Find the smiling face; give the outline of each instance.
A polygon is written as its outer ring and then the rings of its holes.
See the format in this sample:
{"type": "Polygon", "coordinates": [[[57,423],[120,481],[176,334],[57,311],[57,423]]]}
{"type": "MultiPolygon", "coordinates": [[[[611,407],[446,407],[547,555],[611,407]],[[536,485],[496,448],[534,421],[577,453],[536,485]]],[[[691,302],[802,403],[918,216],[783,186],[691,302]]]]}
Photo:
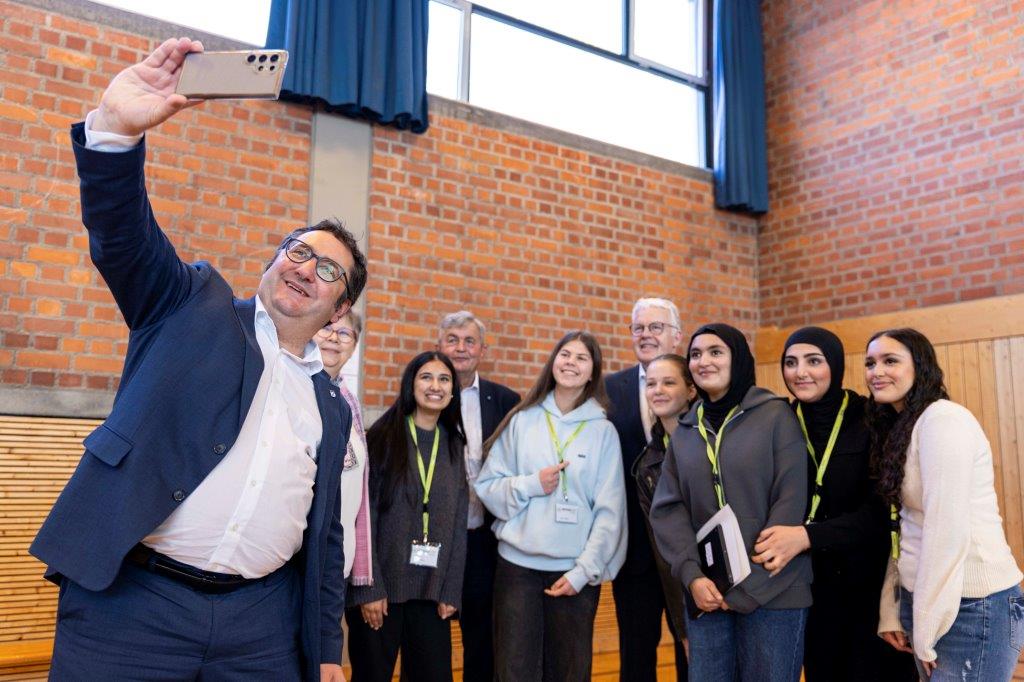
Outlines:
{"type": "Polygon", "coordinates": [[[787,347],[783,361],[783,376],[787,386],[797,400],[806,403],[812,403],[821,399],[829,389],[832,379],[831,369],[819,346],[805,343],[797,343],[787,347]]]}
{"type": "Polygon", "coordinates": [[[350,313],[346,315],[336,322],[331,323],[324,327],[315,334],[314,341],[319,345],[324,368],[332,378],[336,378],[344,365],[353,356],[358,340],[358,335],[355,330],[350,313]]]}
{"type": "MultiPolygon", "coordinates": [[[[326,282],[316,274],[317,261],[314,257],[302,263],[295,263],[287,257],[282,248],[261,279],[258,290],[261,301],[277,327],[280,335],[290,335],[293,330],[303,331],[310,327],[309,337],[329,321],[338,321],[347,311],[351,304],[346,300],[339,308],[334,307],[338,300],[345,292],[345,278],[332,282],[326,282]]],[[[355,265],[351,252],[334,236],[324,230],[315,230],[301,234],[298,238],[310,247],[318,255],[332,259],[350,273],[355,265]]]]}
{"type": "Polygon", "coordinates": [[[451,360],[460,378],[464,378],[468,380],[463,382],[464,388],[473,381],[486,346],[483,341],[478,325],[474,321],[459,327],[443,330],[436,348],[451,360]]]}
{"type": "Polygon", "coordinates": [[[694,386],[688,385],[678,364],[670,360],[657,360],[650,363],[645,373],[645,395],[652,412],[659,418],[674,418],[687,410],[691,401],[697,396],[694,386]]]}
{"type": "Polygon", "coordinates": [[[635,328],[643,326],[642,334],[633,336],[633,347],[638,361],[646,367],[654,358],[664,354],[673,352],[681,340],[681,331],[674,325],[670,312],[664,308],[658,307],[646,307],[639,310],[633,318],[631,325],[635,328]],[[657,334],[653,333],[648,326],[652,323],[659,323],[665,327],[657,334]]]}
{"type": "Polygon", "coordinates": [[[580,390],[584,388],[591,378],[593,371],[593,360],[589,351],[582,341],[575,339],[565,344],[557,353],[552,368],[553,377],[557,386],[566,389],[580,390]]]}
{"type": "Polygon", "coordinates": [[[708,394],[710,400],[714,402],[724,397],[730,387],[732,354],[730,349],[721,338],[713,334],[701,334],[693,339],[689,353],[689,369],[696,385],[708,394]]]}
{"type": "Polygon", "coordinates": [[[913,386],[915,378],[915,369],[912,355],[907,346],[888,336],[880,336],[869,343],[865,358],[865,379],[874,400],[881,404],[891,404],[898,413],[903,409],[907,394],[913,386]]]}
{"type": "Polygon", "coordinates": [[[451,402],[453,395],[453,379],[452,374],[444,363],[439,360],[431,360],[423,365],[416,374],[413,387],[414,397],[418,410],[431,414],[438,414],[451,402]]]}

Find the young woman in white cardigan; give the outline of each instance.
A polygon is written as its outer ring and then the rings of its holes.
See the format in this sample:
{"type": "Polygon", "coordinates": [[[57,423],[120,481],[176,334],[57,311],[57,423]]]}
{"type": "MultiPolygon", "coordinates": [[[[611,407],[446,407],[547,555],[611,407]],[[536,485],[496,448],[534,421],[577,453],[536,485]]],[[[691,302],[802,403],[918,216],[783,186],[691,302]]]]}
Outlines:
{"type": "Polygon", "coordinates": [[[878,331],[868,342],[864,374],[871,394],[867,415],[880,494],[894,507],[893,558],[881,596],[880,635],[897,649],[914,652],[922,679],[1003,682],[1011,679],[1024,639],[1024,602],[1019,585],[1022,576],[1005,538],[994,488],[992,450],[980,424],[966,408],[949,400],[934,350],[927,338],[912,328],[878,331]]]}

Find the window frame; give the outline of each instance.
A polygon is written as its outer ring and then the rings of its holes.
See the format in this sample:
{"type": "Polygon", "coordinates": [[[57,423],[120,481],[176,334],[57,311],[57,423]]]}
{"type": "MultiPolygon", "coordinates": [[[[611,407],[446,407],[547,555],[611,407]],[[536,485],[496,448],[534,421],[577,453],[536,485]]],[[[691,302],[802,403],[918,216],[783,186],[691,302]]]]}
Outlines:
{"type": "Polygon", "coordinates": [[[711,13],[712,0],[698,0],[703,21],[698,20],[703,32],[701,53],[702,57],[703,75],[699,77],[638,56],[634,53],[634,0],[621,0],[622,14],[622,51],[617,53],[558,32],[486,7],[487,0],[428,0],[460,10],[462,14],[459,72],[457,81],[458,100],[472,105],[469,91],[471,63],[472,17],[476,14],[510,26],[620,64],[633,68],[691,87],[703,95],[704,109],[704,138],[702,143],[704,167],[713,167],[713,108],[712,75],[714,66],[711,33],[713,24],[711,13]]]}

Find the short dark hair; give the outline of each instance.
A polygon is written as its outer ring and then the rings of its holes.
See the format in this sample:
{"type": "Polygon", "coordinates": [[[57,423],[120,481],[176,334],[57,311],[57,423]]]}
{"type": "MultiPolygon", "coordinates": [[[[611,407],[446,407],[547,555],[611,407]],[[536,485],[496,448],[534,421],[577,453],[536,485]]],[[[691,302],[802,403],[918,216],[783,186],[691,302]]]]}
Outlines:
{"type": "Polygon", "coordinates": [[[348,249],[353,257],[354,265],[352,272],[346,272],[348,287],[335,304],[335,308],[340,307],[343,302],[347,300],[354,305],[365,286],[367,279],[367,261],[365,256],[360,250],[356,239],[338,218],[327,218],[314,225],[297,228],[285,236],[275,251],[273,256],[267,264],[265,270],[272,266],[278,255],[288,241],[308,232],[317,231],[325,231],[332,235],[348,249]]]}

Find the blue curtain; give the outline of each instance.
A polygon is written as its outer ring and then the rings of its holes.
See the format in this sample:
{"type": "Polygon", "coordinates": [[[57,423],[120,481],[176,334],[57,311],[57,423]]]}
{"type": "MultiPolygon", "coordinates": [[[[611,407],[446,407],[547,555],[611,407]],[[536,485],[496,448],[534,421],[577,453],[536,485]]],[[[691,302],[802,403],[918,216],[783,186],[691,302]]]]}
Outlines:
{"type": "Polygon", "coordinates": [[[721,208],[759,213],[768,211],[768,183],[766,149],[765,81],[760,6],[760,0],[714,0],[713,33],[715,67],[714,74],[714,158],[715,204],[721,208]]]}
{"type": "Polygon", "coordinates": [[[289,59],[281,92],[282,99],[308,103],[320,103],[325,110],[421,133],[428,128],[426,77],[428,22],[428,0],[272,0],[266,47],[289,50],[289,59]]]}

